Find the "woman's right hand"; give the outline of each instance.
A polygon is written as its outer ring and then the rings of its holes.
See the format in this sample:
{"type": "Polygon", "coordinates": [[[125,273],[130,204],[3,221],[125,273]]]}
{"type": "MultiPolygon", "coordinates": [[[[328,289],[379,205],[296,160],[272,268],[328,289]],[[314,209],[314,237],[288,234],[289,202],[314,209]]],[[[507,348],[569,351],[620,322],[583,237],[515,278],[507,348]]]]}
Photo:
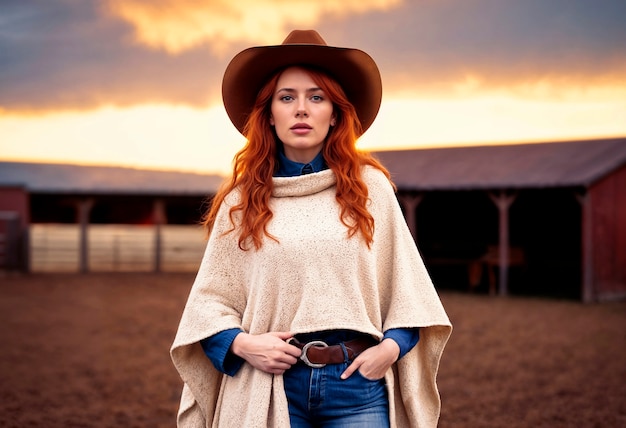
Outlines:
{"type": "Polygon", "coordinates": [[[266,334],[254,335],[245,333],[241,333],[236,336],[231,346],[231,351],[236,355],[244,359],[254,367],[265,372],[273,374],[282,374],[293,365],[301,354],[301,350],[297,347],[289,344],[285,341],[294,336],[289,332],[271,332],[266,334]]]}

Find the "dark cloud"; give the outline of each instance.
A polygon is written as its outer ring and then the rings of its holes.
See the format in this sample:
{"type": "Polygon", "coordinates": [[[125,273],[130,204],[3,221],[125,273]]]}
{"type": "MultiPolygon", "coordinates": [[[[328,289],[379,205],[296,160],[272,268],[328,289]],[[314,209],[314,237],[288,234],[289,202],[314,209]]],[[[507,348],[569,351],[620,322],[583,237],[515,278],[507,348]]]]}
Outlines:
{"type": "Polygon", "coordinates": [[[8,110],[37,110],[93,108],[104,104],[115,105],[129,105],[144,102],[163,102],[202,105],[219,96],[214,83],[220,79],[225,64],[211,55],[205,46],[174,56],[161,51],[150,50],[132,42],[132,29],[120,21],[109,18],[98,8],[98,2],[75,0],[37,1],[3,0],[0,6],[0,106],[8,110]]]}
{"type": "Polygon", "coordinates": [[[371,53],[380,65],[389,82],[399,81],[405,84],[407,77],[421,87],[444,85],[470,74],[480,78],[490,85],[506,85],[548,79],[582,84],[607,79],[626,81],[626,2],[622,0],[482,0],[440,0],[436,1],[412,1],[383,15],[373,14],[354,17],[340,23],[329,20],[323,27],[328,39],[360,47],[371,53]]]}
{"type": "MultiPolygon", "coordinates": [[[[608,79],[626,81],[626,2],[622,0],[436,0],[413,1],[406,0],[405,4],[385,12],[373,12],[341,18],[326,17],[317,27],[330,44],[361,47],[375,58],[384,74],[386,84],[410,85],[419,90],[441,90],[471,74],[489,86],[508,85],[547,79],[584,85],[608,79]]],[[[206,45],[175,55],[133,43],[133,30],[129,25],[102,12],[100,2],[79,0],[1,0],[0,5],[0,108],[11,110],[48,110],[93,108],[104,104],[127,105],[149,102],[179,103],[199,106],[218,100],[222,72],[230,56],[240,49],[234,47],[226,58],[217,58],[206,45]]]]}

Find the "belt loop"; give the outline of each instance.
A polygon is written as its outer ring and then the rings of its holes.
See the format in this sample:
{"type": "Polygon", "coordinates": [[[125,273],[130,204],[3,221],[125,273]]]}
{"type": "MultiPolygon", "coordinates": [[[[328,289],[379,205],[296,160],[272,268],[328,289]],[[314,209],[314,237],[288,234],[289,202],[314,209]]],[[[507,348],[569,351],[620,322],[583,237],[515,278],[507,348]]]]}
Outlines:
{"type": "Polygon", "coordinates": [[[344,343],[345,342],[340,342],[340,345],[344,355],[344,361],[345,363],[349,363],[350,362],[348,354],[348,352],[344,343]]]}

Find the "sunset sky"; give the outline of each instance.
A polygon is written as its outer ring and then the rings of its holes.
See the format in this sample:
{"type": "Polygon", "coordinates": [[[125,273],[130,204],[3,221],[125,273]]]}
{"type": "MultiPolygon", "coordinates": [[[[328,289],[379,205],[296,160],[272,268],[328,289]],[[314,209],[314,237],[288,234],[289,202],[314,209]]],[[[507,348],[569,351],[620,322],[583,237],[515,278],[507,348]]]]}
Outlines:
{"type": "Polygon", "coordinates": [[[0,160],[76,163],[227,173],[233,155],[244,142],[226,116],[221,103],[221,78],[230,59],[245,47],[281,43],[291,29],[318,29],[329,45],[359,48],[367,52],[377,61],[383,77],[383,102],[376,122],[358,143],[361,148],[376,150],[473,144],[550,141],[604,137],[626,136],[626,6],[625,0],[290,0],[0,0],[0,160]]]}

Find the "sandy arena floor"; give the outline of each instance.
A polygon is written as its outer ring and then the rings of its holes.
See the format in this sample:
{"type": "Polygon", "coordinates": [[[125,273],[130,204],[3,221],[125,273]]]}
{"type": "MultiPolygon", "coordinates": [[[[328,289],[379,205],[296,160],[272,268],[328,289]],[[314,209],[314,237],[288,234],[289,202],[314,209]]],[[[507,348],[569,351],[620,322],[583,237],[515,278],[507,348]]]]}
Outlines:
{"type": "MultiPolygon", "coordinates": [[[[168,353],[193,277],[188,274],[105,274],[71,275],[0,276],[0,311],[2,318],[0,362],[0,427],[64,427],[174,427],[181,385],[168,353]]],[[[443,403],[440,427],[626,427],[626,302],[585,305],[576,302],[525,298],[491,298],[487,296],[442,292],[442,299],[455,328],[440,366],[439,383],[443,403]]]]}

